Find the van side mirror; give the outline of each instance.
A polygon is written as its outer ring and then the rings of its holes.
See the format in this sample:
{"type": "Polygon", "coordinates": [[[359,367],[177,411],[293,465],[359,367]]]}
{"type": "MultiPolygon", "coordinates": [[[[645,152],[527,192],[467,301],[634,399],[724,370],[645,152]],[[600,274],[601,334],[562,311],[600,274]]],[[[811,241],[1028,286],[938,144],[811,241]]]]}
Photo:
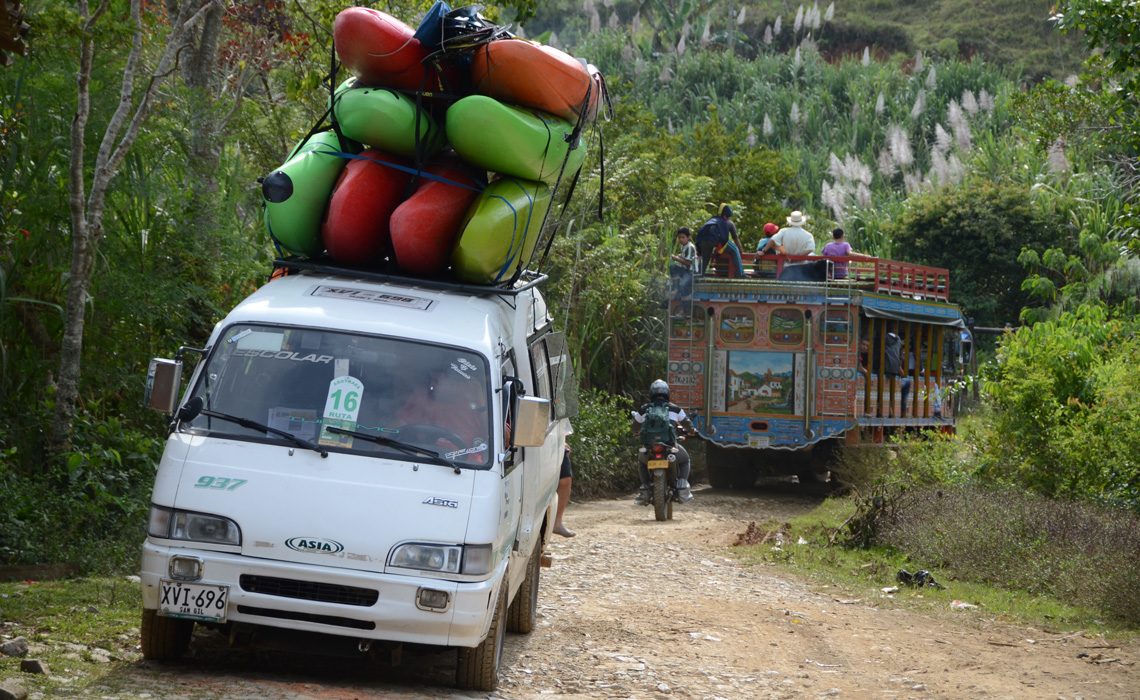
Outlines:
{"type": "Polygon", "coordinates": [[[544,442],[550,426],[550,400],[534,396],[519,396],[518,401],[513,443],[515,446],[530,447],[541,446],[544,442]]]}
{"type": "Polygon", "coordinates": [[[178,399],[182,375],[182,363],[180,359],[175,360],[158,358],[154,358],[149,362],[144,398],[144,406],[151,409],[160,411],[168,415],[172,414],[178,399]]]}

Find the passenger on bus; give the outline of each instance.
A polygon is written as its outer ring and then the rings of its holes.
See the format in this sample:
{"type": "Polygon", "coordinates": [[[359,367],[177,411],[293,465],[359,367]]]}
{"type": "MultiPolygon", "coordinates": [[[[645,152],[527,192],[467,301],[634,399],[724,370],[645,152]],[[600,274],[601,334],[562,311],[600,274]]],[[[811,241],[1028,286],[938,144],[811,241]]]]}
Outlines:
{"type": "Polygon", "coordinates": [[[774,247],[771,243],[772,236],[778,232],[779,228],[774,222],[767,222],[763,228],[763,236],[758,242],[756,246],[756,253],[763,254],[775,252],[774,247]]]}
{"type": "Polygon", "coordinates": [[[691,230],[687,227],[680,227],[676,232],[675,237],[681,249],[680,253],[671,255],[672,262],[669,267],[669,272],[671,281],[672,299],[691,297],[694,272],[699,268],[699,260],[696,246],[691,240],[691,230]]]}
{"type": "Polygon", "coordinates": [[[735,277],[744,277],[744,273],[741,252],[743,248],[735,225],[731,220],[734,210],[727,204],[722,204],[717,214],[700,227],[697,234],[696,241],[699,254],[705,267],[705,274],[715,254],[727,254],[730,260],[729,275],[735,277]]]}
{"type": "MultiPolygon", "coordinates": [[[[767,222],[763,228],[763,235],[757,243],[756,248],[756,253],[760,255],[770,255],[775,253],[774,249],[771,245],[771,237],[780,229],[774,222],[767,222]]],[[[763,261],[758,258],[754,260],[754,272],[757,277],[766,278],[772,278],[776,277],[777,266],[774,260],[763,261]]]]}
{"type": "Polygon", "coordinates": [[[793,212],[787,218],[788,226],[781,229],[774,235],[770,243],[781,255],[804,256],[814,254],[815,248],[815,242],[814,237],[810,232],[803,228],[809,217],[798,210],[793,212]]]}
{"type": "MultiPolygon", "coordinates": [[[[832,257],[843,257],[850,256],[854,254],[850,244],[845,239],[845,233],[843,229],[837,227],[832,232],[833,240],[824,246],[822,251],[822,255],[832,257]]],[[[848,263],[845,261],[834,262],[832,269],[834,279],[843,279],[847,277],[848,273],[848,263]]]]}

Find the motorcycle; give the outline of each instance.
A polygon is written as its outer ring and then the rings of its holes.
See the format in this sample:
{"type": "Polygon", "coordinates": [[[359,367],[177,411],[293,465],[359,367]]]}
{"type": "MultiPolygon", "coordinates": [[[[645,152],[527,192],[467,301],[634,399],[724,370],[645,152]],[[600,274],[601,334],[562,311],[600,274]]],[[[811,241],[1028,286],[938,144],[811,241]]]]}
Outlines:
{"type": "Polygon", "coordinates": [[[644,448],[647,452],[647,467],[650,473],[650,487],[651,491],[649,501],[653,506],[656,521],[672,520],[673,515],[673,503],[681,501],[675,486],[678,476],[676,462],[678,449],[663,443],[655,443],[648,447],[644,448]]]}

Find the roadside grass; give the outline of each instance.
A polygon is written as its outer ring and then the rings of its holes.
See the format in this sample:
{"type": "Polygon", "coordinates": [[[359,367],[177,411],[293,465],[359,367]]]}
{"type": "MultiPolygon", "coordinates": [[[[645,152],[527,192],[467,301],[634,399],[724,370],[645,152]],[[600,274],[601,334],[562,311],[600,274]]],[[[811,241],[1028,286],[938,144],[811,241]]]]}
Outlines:
{"type": "Polygon", "coordinates": [[[33,697],[38,693],[42,697],[89,697],[87,689],[118,665],[135,662],[141,658],[139,635],[141,592],[139,582],[120,576],[0,584],[0,642],[22,637],[27,640],[29,651],[25,658],[41,660],[48,667],[49,675],[21,672],[21,659],[0,655],[0,678],[19,680],[33,697]]]}
{"type": "Polygon", "coordinates": [[[893,548],[874,546],[865,549],[848,547],[841,544],[843,526],[858,510],[852,497],[829,498],[812,511],[786,522],[774,521],[757,522],[739,537],[733,554],[746,563],[775,565],[808,580],[813,586],[829,591],[836,600],[916,610],[941,617],[982,616],[1058,632],[1079,631],[1128,639],[1140,635],[1140,629],[1083,607],[1068,604],[1053,597],[958,578],[952,571],[937,570],[893,548]],[[926,569],[943,588],[910,587],[899,582],[896,577],[900,569],[913,573],[926,569]],[[975,607],[957,608],[951,605],[956,601],[975,607]],[[897,592],[887,593],[882,589],[897,588],[897,592]]]}

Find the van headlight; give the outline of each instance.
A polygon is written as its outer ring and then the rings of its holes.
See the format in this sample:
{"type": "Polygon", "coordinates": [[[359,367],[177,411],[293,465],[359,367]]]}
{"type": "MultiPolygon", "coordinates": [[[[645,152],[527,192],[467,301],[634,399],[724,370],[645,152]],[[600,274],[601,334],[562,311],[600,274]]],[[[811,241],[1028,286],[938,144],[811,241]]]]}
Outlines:
{"type": "Polygon", "coordinates": [[[151,505],[148,527],[148,534],[153,537],[178,540],[240,546],[241,542],[240,527],[232,520],[219,516],[151,505]]]}
{"type": "Polygon", "coordinates": [[[444,545],[425,543],[405,543],[394,548],[389,558],[388,565],[393,567],[445,573],[472,575],[484,575],[490,572],[491,552],[491,545],[444,545]]]}

